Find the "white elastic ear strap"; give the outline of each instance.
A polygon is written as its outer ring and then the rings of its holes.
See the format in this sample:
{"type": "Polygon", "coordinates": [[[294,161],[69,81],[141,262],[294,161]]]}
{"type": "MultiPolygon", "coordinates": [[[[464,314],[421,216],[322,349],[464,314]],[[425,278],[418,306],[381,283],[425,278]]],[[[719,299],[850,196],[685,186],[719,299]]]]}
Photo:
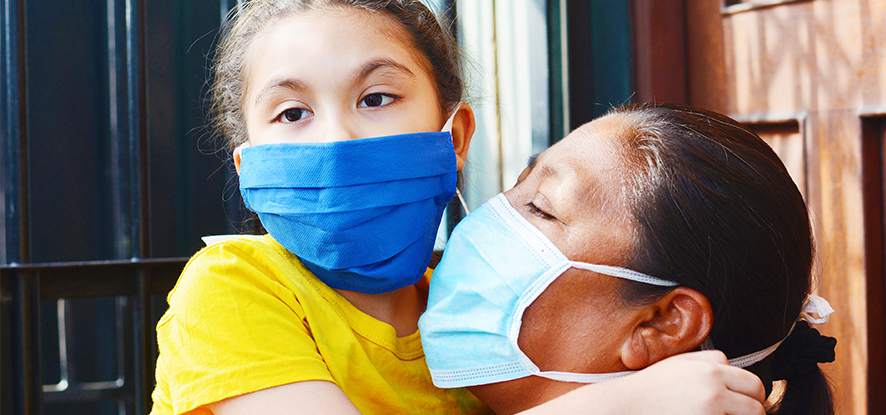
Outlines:
{"type": "Polygon", "coordinates": [[[678,283],[661,279],[651,276],[629,269],[611,266],[585,263],[580,262],[570,261],[569,265],[575,268],[587,270],[610,276],[647,284],[666,287],[679,285],[678,283]]]}
{"type": "Polygon", "coordinates": [[[454,123],[454,119],[456,115],[457,114],[461,104],[459,104],[456,108],[456,110],[451,114],[441,130],[441,132],[451,132],[453,123],[454,123]]]}
{"type": "MultiPolygon", "coordinates": [[[[825,324],[834,310],[824,298],[813,294],[810,294],[805,301],[799,317],[796,320],[805,320],[815,324],[825,324]],[[819,318],[813,316],[817,314],[819,318]]],[[[763,350],[750,354],[731,359],[728,361],[731,366],[745,368],[763,360],[776,350],[785,339],[790,335],[794,328],[795,323],[784,338],[775,344],[763,350]]],[[[701,350],[713,350],[714,346],[709,337],[701,345],[701,350]]]]}
{"type": "Polygon", "coordinates": [[[467,205],[459,189],[457,187],[455,192],[457,197],[461,204],[464,210],[466,215],[470,214],[470,210],[467,205]]]}
{"type": "MultiPolygon", "coordinates": [[[[451,132],[454,119],[459,109],[461,104],[456,108],[456,109],[450,116],[443,127],[442,132],[451,132]]],[[[467,205],[459,189],[456,187],[456,195],[460,202],[464,210],[466,215],[470,214],[470,210],[467,205]]]]}
{"type": "Polygon", "coordinates": [[[637,371],[627,371],[607,373],[594,374],[551,371],[540,371],[532,374],[549,379],[565,382],[584,383],[600,383],[626,376],[636,372],[637,371]]]}

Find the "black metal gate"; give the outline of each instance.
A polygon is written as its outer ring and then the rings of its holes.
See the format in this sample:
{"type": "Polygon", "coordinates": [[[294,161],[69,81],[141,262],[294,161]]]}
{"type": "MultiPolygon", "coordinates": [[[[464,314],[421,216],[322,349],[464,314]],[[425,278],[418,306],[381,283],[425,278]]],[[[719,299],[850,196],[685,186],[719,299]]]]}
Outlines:
{"type": "Polygon", "coordinates": [[[243,217],[230,166],[224,162],[224,153],[202,126],[206,124],[205,83],[217,29],[235,0],[3,0],[0,4],[0,80],[0,268],[0,414],[144,414],[149,410],[156,350],[154,326],[166,307],[165,295],[173,285],[187,257],[201,247],[199,236],[235,232],[243,217]]]}

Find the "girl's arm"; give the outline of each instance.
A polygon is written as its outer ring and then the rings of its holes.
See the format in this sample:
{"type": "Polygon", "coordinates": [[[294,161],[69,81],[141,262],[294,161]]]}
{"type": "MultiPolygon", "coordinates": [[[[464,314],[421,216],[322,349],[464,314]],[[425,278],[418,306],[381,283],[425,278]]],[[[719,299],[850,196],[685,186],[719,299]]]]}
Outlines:
{"type": "Polygon", "coordinates": [[[584,386],[520,414],[529,415],[552,414],[560,415],[589,413],[598,414],[707,414],[760,415],[764,414],[765,391],[759,378],[749,371],[729,366],[724,353],[717,351],[706,351],[682,354],[668,358],[632,375],[607,382],[584,386]]]}
{"type": "Polygon", "coordinates": [[[328,381],[305,381],[270,388],[227,399],[208,405],[211,411],[217,415],[239,415],[320,414],[360,415],[360,413],[339,387],[328,381]]]}
{"type": "MultiPolygon", "coordinates": [[[[526,415],[609,414],[676,414],[685,415],[700,414],[763,415],[764,387],[757,377],[746,370],[729,366],[724,355],[716,350],[683,354],[666,359],[630,376],[607,382],[585,386],[522,413],[526,415]]],[[[266,415],[289,414],[360,414],[340,389],[332,383],[323,381],[309,381],[280,386],[228,399],[209,405],[210,409],[217,415],[240,415],[249,414],[266,415]]]]}

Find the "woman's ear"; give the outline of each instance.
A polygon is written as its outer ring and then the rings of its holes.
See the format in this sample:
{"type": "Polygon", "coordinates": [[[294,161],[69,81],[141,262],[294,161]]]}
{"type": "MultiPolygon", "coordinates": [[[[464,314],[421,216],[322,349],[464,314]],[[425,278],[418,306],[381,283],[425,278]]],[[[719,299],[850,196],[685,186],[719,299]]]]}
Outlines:
{"type": "Polygon", "coordinates": [[[453,120],[451,132],[455,151],[457,159],[457,167],[460,171],[464,166],[471,140],[476,128],[476,124],[474,114],[472,109],[467,103],[461,103],[453,116],[453,120]]]}
{"type": "Polygon", "coordinates": [[[234,149],[232,154],[233,158],[234,165],[237,173],[239,176],[240,171],[242,155],[241,156],[242,149],[249,146],[249,142],[247,141],[238,146],[234,149]]]}
{"type": "Polygon", "coordinates": [[[622,361],[626,367],[632,370],[639,370],[670,356],[696,349],[710,333],[713,322],[713,312],[709,301],[705,295],[694,289],[686,287],[677,287],[656,302],[644,307],[644,312],[640,313],[641,318],[637,320],[631,336],[622,347],[621,354],[622,361]]]}

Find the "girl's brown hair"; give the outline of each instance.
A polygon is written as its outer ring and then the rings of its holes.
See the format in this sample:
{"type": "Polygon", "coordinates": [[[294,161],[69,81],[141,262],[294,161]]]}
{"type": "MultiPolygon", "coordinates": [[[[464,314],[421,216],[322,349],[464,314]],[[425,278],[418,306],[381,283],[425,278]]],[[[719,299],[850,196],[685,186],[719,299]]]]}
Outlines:
{"type": "Polygon", "coordinates": [[[454,37],[437,19],[433,12],[418,0],[250,0],[244,2],[232,11],[231,18],[223,28],[214,63],[215,76],[211,90],[213,125],[219,136],[224,137],[230,147],[236,147],[248,140],[242,103],[245,92],[246,76],[246,56],[251,42],[259,32],[277,20],[297,13],[326,8],[351,8],[382,14],[397,21],[410,37],[411,45],[426,61],[426,69],[434,82],[442,115],[452,111],[463,98],[464,89],[454,37]]]}

